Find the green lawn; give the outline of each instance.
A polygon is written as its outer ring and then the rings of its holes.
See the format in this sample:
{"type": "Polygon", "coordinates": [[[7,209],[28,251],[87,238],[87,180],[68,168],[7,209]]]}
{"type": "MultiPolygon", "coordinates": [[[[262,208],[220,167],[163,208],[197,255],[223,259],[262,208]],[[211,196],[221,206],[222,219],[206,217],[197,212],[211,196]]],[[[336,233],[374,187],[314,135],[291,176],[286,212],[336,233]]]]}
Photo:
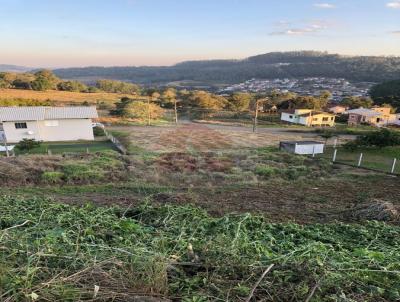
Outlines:
{"type": "Polygon", "coordinates": [[[107,150],[116,150],[115,146],[109,141],[95,141],[91,142],[85,141],[81,141],[77,142],[59,142],[43,143],[38,147],[31,150],[29,152],[25,151],[20,151],[16,148],[15,151],[17,155],[26,154],[47,154],[49,149],[52,154],[75,153],[82,153],[87,151],[91,152],[95,152],[107,150]]]}
{"type": "MultiPolygon", "coordinates": [[[[386,172],[390,172],[394,158],[397,158],[397,163],[395,173],[400,174],[400,147],[388,147],[384,148],[360,148],[355,151],[350,151],[343,148],[338,148],[337,156],[336,161],[340,163],[344,163],[348,164],[357,165],[359,159],[360,153],[363,153],[363,158],[361,166],[364,167],[386,172]]],[[[327,148],[323,157],[327,158],[332,159],[333,155],[333,148],[327,148]]]]}

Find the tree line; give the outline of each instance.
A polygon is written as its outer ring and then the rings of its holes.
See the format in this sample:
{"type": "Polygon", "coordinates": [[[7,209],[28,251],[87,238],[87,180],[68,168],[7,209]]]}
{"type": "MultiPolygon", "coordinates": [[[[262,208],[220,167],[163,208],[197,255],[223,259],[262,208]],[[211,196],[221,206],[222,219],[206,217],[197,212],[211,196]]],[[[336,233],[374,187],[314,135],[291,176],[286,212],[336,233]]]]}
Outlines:
{"type": "Polygon", "coordinates": [[[19,89],[39,91],[44,91],[53,90],[75,92],[91,93],[98,92],[120,93],[127,94],[140,94],[140,87],[136,84],[113,80],[98,80],[94,86],[89,86],[79,81],[73,80],[63,80],[58,77],[50,70],[40,70],[34,73],[22,73],[0,72],[0,89],[19,89]]]}

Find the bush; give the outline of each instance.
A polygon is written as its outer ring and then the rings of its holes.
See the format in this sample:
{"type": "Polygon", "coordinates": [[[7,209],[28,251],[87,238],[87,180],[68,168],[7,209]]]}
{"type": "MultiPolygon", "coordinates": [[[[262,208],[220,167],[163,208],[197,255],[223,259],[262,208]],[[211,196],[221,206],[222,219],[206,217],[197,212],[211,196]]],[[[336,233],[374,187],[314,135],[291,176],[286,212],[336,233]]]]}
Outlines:
{"type": "Polygon", "coordinates": [[[68,164],[63,165],[63,172],[67,181],[80,181],[89,182],[102,179],[104,177],[104,173],[95,168],[93,168],[86,164],[77,164],[72,163],[68,164]]]}
{"type": "Polygon", "coordinates": [[[63,180],[62,179],[64,175],[62,172],[54,171],[45,171],[47,172],[43,172],[42,177],[41,176],[43,182],[50,184],[54,184],[58,183],[63,180]]]}
{"type": "Polygon", "coordinates": [[[105,136],[105,133],[103,128],[97,126],[93,128],[93,132],[95,137],[101,137],[105,136]]]}
{"type": "Polygon", "coordinates": [[[42,142],[37,141],[34,139],[26,139],[26,138],[22,140],[16,145],[16,148],[22,151],[29,151],[35,148],[40,147],[41,143],[42,142]]]}
{"type": "Polygon", "coordinates": [[[276,174],[276,168],[270,166],[264,165],[259,165],[261,166],[257,166],[255,170],[255,174],[256,174],[263,177],[268,178],[275,174],[276,174]]]}
{"type": "Polygon", "coordinates": [[[396,146],[400,145],[400,133],[386,129],[381,129],[383,130],[368,133],[364,135],[360,136],[355,140],[347,143],[344,145],[345,149],[354,150],[359,147],[376,147],[380,148],[392,146],[396,146]]]}

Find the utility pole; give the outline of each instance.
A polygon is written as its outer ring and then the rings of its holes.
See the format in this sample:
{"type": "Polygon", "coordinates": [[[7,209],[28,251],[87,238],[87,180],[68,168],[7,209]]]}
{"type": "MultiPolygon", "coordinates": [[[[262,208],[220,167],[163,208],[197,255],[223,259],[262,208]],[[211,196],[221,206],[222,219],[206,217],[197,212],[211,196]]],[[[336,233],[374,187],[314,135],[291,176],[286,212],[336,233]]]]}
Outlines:
{"type": "Polygon", "coordinates": [[[6,155],[8,157],[10,156],[7,144],[7,141],[5,136],[3,133],[2,138],[3,136],[3,141],[5,149],[6,155]]]}
{"type": "Polygon", "coordinates": [[[150,100],[151,96],[150,95],[147,99],[147,106],[148,104],[147,108],[148,109],[147,111],[148,119],[147,123],[149,127],[151,124],[151,119],[150,104],[150,100]]]}
{"type": "Polygon", "coordinates": [[[255,113],[253,127],[253,132],[255,133],[257,128],[258,118],[258,114],[259,104],[260,100],[257,100],[255,104],[255,113]]]}

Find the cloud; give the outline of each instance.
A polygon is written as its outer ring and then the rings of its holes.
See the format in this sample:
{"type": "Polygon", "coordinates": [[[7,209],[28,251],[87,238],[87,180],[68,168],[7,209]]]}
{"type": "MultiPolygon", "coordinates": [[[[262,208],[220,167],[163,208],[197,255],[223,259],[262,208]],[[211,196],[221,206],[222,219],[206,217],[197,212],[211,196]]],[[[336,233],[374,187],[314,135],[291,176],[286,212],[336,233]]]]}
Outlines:
{"type": "Polygon", "coordinates": [[[292,23],[288,22],[284,24],[280,23],[281,28],[275,31],[270,33],[269,35],[276,36],[280,35],[295,36],[310,35],[318,33],[328,28],[328,26],[324,21],[318,20],[314,20],[314,21],[306,23],[301,26],[293,27],[289,27],[292,23]]]}
{"type": "Polygon", "coordinates": [[[389,32],[394,35],[399,35],[400,37],[400,30],[398,30],[396,31],[389,32]]]}
{"type": "Polygon", "coordinates": [[[323,9],[332,9],[336,8],[336,6],[332,4],[328,3],[316,3],[312,6],[323,9]]]}
{"type": "Polygon", "coordinates": [[[395,0],[391,2],[388,2],[386,5],[386,7],[393,9],[400,9],[400,0],[395,0]]]}

